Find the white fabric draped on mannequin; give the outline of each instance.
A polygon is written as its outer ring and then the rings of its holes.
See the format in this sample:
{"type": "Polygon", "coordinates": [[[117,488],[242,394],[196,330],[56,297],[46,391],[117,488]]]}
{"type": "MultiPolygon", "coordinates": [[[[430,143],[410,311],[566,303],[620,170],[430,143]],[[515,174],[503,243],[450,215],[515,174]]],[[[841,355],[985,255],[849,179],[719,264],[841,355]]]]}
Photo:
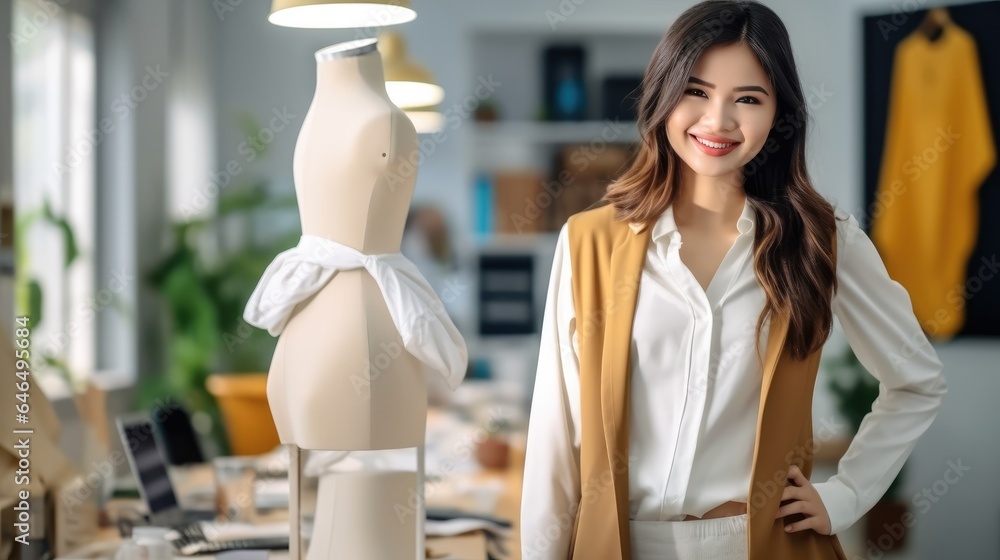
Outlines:
{"type": "Polygon", "coordinates": [[[453,391],[460,384],[466,374],[468,359],[467,349],[463,338],[445,310],[444,305],[416,266],[400,252],[368,255],[346,245],[318,236],[302,235],[297,246],[279,254],[266,269],[248,302],[244,314],[247,323],[267,330],[273,336],[279,336],[297,304],[319,291],[340,271],[361,268],[367,269],[382,291],[390,314],[408,352],[432,369],[440,373],[453,391]]]}

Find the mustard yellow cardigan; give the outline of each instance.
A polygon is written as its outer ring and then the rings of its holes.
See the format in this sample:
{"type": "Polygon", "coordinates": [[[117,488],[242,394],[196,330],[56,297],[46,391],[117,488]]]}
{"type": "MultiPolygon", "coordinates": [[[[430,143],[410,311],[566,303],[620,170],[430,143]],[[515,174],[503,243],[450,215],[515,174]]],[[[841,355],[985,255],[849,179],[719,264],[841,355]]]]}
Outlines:
{"type": "MultiPolygon", "coordinates": [[[[581,449],[581,498],[570,542],[572,560],[629,560],[631,556],[629,525],[629,363],[631,332],[641,273],[650,238],[650,227],[615,221],[614,206],[608,205],[571,216],[567,222],[572,266],[572,283],[578,330],[582,432],[581,449]]],[[[820,352],[816,352],[803,361],[793,360],[785,347],[787,320],[773,315],[770,323],[748,504],[748,560],[847,560],[837,537],[822,535],[810,530],[786,534],[784,525],[798,516],[775,519],[790,464],[796,464],[807,478],[811,475],[814,449],[811,405],[820,352]]]]}

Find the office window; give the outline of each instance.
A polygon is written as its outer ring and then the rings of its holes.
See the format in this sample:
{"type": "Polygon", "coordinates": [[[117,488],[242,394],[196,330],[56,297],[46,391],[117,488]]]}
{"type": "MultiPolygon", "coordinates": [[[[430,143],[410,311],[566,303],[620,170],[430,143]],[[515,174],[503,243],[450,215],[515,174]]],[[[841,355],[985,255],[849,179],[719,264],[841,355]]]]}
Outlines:
{"type": "MultiPolygon", "coordinates": [[[[93,256],[95,181],[95,154],[101,138],[95,128],[95,83],[94,40],[91,18],[80,10],[81,4],[13,0],[11,35],[13,74],[14,201],[19,223],[31,220],[18,244],[17,274],[20,279],[33,279],[40,288],[42,305],[38,323],[31,328],[35,380],[50,394],[65,394],[64,372],[76,380],[93,374],[95,359],[95,313],[100,312],[100,303],[95,300],[93,256]],[[72,232],[77,255],[67,267],[67,233],[72,232]],[[48,356],[64,366],[43,365],[42,356],[48,356]]],[[[25,292],[18,292],[17,313],[25,313],[25,292]]]]}

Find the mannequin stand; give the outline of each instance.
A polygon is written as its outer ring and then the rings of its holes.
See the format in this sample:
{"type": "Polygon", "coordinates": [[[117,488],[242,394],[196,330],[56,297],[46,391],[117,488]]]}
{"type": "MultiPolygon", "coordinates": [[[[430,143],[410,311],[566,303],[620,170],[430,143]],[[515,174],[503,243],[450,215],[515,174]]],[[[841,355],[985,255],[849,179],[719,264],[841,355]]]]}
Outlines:
{"type": "Polygon", "coordinates": [[[294,444],[288,444],[289,456],[289,516],[290,526],[289,555],[292,560],[301,560],[302,556],[301,519],[301,476],[302,466],[300,448],[294,444]]]}
{"type": "MultiPolygon", "coordinates": [[[[317,513],[314,524],[314,534],[323,524],[319,510],[326,501],[332,509],[332,522],[337,524],[338,515],[347,515],[342,508],[347,504],[341,503],[341,509],[337,510],[335,500],[339,498],[349,503],[356,503],[369,517],[373,511],[362,507],[359,494],[350,491],[362,488],[382,497],[385,507],[409,506],[411,494],[415,490],[416,500],[414,506],[415,560],[426,560],[426,543],[425,530],[426,522],[425,485],[425,446],[416,447],[417,468],[413,480],[390,471],[362,473],[340,473],[342,485],[338,493],[338,480],[321,480],[321,487],[317,502],[317,513]],[[395,496],[390,503],[385,500],[391,497],[395,491],[395,496]],[[415,482],[415,489],[409,486],[415,482]]],[[[302,463],[301,447],[289,443],[289,525],[290,529],[289,556],[290,560],[303,560],[304,547],[302,542],[301,513],[302,496],[301,491],[302,463]]],[[[351,527],[348,533],[353,535],[368,529],[379,531],[380,527],[351,527]]],[[[310,542],[310,547],[320,544],[330,551],[330,542],[319,543],[315,534],[310,542]]],[[[325,476],[337,477],[336,472],[325,476]]],[[[380,515],[376,504],[375,514],[380,515]]],[[[347,517],[340,517],[341,522],[347,517]]],[[[393,510],[392,515],[398,514],[393,510]]]]}

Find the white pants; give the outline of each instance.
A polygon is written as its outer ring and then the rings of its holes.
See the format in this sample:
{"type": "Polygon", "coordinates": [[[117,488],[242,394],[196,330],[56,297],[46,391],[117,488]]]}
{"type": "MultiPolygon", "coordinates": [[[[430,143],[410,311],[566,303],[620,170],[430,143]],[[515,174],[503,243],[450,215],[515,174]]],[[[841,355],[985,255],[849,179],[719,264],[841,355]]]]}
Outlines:
{"type": "Polygon", "coordinates": [[[632,560],[747,560],[747,528],[748,514],[702,520],[664,522],[654,521],[630,521],[632,552],[632,560]]]}

